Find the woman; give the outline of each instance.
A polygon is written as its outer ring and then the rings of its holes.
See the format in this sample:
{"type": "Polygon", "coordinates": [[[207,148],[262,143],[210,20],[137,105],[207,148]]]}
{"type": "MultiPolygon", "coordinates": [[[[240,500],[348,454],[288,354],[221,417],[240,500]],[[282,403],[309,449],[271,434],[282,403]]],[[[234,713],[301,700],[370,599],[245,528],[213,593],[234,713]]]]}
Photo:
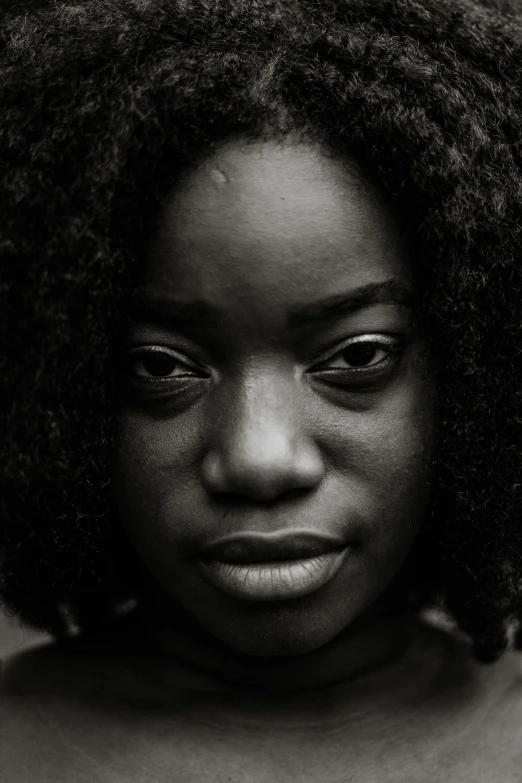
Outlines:
{"type": "Polygon", "coordinates": [[[516,628],[520,614],[520,223],[520,26],[508,13],[474,3],[353,0],[349,2],[99,0],[45,10],[4,23],[2,154],[3,166],[4,337],[10,348],[3,374],[13,391],[4,446],[2,591],[6,605],[35,627],[50,629],[58,643],[5,662],[3,685],[2,775],[8,780],[488,781],[517,781],[522,710],[516,628]],[[444,631],[419,618],[422,610],[442,606],[455,627],[444,631]]]}

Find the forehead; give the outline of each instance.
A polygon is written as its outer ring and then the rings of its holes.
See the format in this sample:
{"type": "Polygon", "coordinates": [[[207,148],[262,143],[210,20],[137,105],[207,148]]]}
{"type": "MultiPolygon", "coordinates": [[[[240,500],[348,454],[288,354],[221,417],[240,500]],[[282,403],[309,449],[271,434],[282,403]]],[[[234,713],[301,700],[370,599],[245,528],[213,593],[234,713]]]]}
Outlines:
{"type": "Polygon", "coordinates": [[[344,291],[393,278],[408,279],[406,256],[399,229],[379,193],[361,174],[354,163],[309,143],[290,141],[248,141],[239,139],[228,142],[192,168],[173,189],[162,208],[158,232],[149,255],[145,286],[148,296],[174,297],[179,301],[205,300],[219,308],[231,307],[236,298],[262,303],[270,300],[271,306],[295,306],[344,291]]]}

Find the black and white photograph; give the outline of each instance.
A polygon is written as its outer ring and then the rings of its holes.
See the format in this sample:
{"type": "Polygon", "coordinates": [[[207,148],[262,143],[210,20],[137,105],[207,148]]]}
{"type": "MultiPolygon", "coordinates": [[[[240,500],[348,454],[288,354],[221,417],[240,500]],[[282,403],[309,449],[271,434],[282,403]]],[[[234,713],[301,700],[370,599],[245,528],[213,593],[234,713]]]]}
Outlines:
{"type": "Polygon", "coordinates": [[[0,0],[0,597],[0,783],[522,783],[522,1],[502,0],[0,0]]]}

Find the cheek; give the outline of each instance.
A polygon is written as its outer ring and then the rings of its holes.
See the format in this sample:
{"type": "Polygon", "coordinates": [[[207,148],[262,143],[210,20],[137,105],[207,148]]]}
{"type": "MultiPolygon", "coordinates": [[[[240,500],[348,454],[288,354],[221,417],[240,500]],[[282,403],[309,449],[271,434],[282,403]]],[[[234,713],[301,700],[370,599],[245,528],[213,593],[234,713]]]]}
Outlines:
{"type": "Polygon", "coordinates": [[[121,412],[118,428],[115,458],[113,469],[117,509],[122,523],[132,536],[149,539],[152,531],[160,537],[173,534],[166,522],[176,518],[179,504],[189,507],[196,502],[199,484],[197,477],[201,460],[197,422],[190,414],[184,417],[183,426],[177,418],[155,419],[134,409],[128,409],[121,412]]]}
{"type": "Polygon", "coordinates": [[[380,398],[376,404],[363,411],[338,411],[335,420],[325,421],[326,425],[323,431],[323,452],[327,454],[339,482],[344,484],[346,495],[354,499],[364,519],[364,529],[361,534],[369,547],[401,546],[410,546],[427,514],[430,500],[430,479],[435,437],[434,416],[435,396],[433,383],[411,362],[401,382],[380,398]]]}
{"type": "MultiPolygon", "coordinates": [[[[379,494],[386,493],[384,498],[389,504],[391,510],[394,506],[393,498],[409,497],[412,503],[418,495],[420,500],[426,495],[433,452],[433,420],[425,404],[415,404],[407,405],[407,400],[402,404],[395,405],[391,411],[387,411],[379,420],[378,432],[374,432],[368,444],[368,450],[360,453],[368,454],[365,463],[365,471],[379,494]]],[[[422,402],[412,399],[411,403],[422,402]]]]}
{"type": "Polygon", "coordinates": [[[412,384],[406,393],[397,396],[388,410],[384,411],[379,423],[379,427],[370,443],[365,459],[361,459],[362,468],[367,476],[369,488],[382,510],[373,539],[376,548],[381,550],[379,557],[382,561],[383,568],[387,567],[386,558],[392,563],[394,558],[390,553],[394,552],[396,558],[402,562],[413,544],[422,525],[427,517],[431,492],[430,482],[434,444],[433,391],[429,384],[412,384]]]}

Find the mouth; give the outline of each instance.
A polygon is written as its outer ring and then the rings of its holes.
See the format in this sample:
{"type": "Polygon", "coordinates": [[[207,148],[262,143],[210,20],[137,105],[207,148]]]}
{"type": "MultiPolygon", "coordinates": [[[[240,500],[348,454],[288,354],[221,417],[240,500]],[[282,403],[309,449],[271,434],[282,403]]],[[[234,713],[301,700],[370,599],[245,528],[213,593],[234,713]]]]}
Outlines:
{"type": "Polygon", "coordinates": [[[244,600],[269,602],[294,599],[306,596],[318,590],[334,578],[342,565],[349,547],[337,538],[301,532],[290,533],[286,530],[284,534],[271,534],[243,533],[221,539],[205,548],[199,560],[204,578],[225,594],[244,600]]]}

